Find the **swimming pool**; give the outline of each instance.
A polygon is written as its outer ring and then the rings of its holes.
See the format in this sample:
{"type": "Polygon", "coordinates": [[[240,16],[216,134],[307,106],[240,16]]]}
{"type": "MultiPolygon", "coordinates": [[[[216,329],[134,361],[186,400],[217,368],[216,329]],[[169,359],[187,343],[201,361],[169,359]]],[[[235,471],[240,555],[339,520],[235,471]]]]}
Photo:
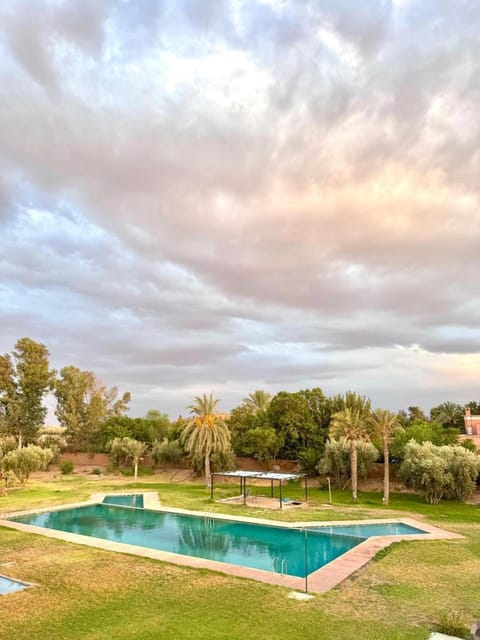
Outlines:
{"type": "Polygon", "coordinates": [[[127,494],[121,495],[115,494],[117,495],[108,495],[103,499],[103,503],[106,504],[124,506],[138,508],[144,508],[144,496],[141,494],[127,494]]]}
{"type": "Polygon", "coordinates": [[[8,578],[4,576],[0,575],[0,595],[6,594],[25,589],[29,586],[24,583],[8,578]]]}
{"type": "Polygon", "coordinates": [[[374,536],[411,535],[425,534],[425,531],[402,522],[390,522],[386,523],[361,523],[341,525],[322,525],[321,527],[315,526],[308,529],[312,531],[320,531],[337,535],[344,535],[358,537],[364,539],[374,536]]]}
{"type": "MultiPolygon", "coordinates": [[[[117,542],[247,567],[280,573],[289,576],[302,577],[317,570],[361,543],[370,536],[379,534],[381,525],[375,525],[374,534],[366,528],[360,536],[361,528],[370,525],[340,526],[325,527],[307,526],[301,529],[287,526],[272,525],[146,509],[135,509],[103,503],[14,517],[11,521],[117,542]]],[[[426,533],[410,526],[410,533],[426,533]]]]}

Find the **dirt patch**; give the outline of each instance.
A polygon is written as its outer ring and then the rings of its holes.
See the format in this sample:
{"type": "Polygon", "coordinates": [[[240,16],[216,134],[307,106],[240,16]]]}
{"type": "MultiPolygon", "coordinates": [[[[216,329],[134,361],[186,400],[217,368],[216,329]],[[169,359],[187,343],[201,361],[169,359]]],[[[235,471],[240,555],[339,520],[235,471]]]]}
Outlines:
{"type": "MultiPolygon", "coordinates": [[[[217,502],[231,504],[245,504],[249,507],[254,507],[270,509],[280,509],[279,499],[261,496],[247,496],[245,503],[243,496],[236,496],[220,500],[217,502]]],[[[306,508],[308,507],[307,503],[296,501],[282,502],[282,510],[293,509],[306,508]]]]}

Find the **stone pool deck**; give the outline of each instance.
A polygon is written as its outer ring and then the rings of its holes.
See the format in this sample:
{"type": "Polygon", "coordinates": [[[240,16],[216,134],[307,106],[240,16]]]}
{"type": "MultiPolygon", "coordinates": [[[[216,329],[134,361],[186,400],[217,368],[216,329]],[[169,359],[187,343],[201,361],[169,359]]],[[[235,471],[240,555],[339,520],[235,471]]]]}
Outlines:
{"type": "Polygon", "coordinates": [[[308,575],[308,592],[324,593],[339,585],[353,573],[365,566],[377,553],[394,542],[407,541],[457,540],[464,537],[418,521],[412,518],[339,521],[301,522],[290,523],[263,519],[171,508],[164,508],[160,505],[157,492],[144,492],[97,493],[92,495],[88,501],[2,514],[0,521],[0,525],[27,533],[37,534],[65,541],[111,551],[119,552],[189,567],[207,569],[231,575],[281,586],[301,591],[305,589],[305,579],[273,572],[169,552],[82,535],[14,522],[5,518],[76,508],[101,503],[107,495],[127,495],[140,494],[144,496],[144,508],[152,510],[223,520],[236,521],[262,525],[301,529],[305,527],[338,526],[353,524],[375,524],[401,522],[424,531],[424,534],[417,534],[381,536],[372,536],[324,566],[308,575]]]}

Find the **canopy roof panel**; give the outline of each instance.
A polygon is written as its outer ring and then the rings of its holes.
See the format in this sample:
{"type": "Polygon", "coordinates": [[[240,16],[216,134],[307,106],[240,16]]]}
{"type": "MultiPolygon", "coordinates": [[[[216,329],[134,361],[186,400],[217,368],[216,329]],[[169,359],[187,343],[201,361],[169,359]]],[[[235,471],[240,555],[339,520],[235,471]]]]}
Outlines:
{"type": "Polygon", "coordinates": [[[245,478],[254,478],[259,479],[274,480],[278,481],[300,479],[306,476],[303,474],[288,473],[272,472],[254,471],[240,470],[234,470],[230,471],[213,473],[212,475],[245,478]]]}

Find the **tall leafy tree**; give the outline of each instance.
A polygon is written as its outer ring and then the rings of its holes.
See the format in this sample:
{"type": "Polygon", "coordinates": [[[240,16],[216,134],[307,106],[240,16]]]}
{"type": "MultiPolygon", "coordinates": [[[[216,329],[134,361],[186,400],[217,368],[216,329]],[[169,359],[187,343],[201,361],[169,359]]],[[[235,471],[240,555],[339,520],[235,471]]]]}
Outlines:
{"type": "Polygon", "coordinates": [[[263,390],[256,390],[248,395],[248,397],[244,398],[243,403],[250,408],[256,413],[260,412],[264,413],[267,409],[270,402],[273,396],[267,392],[263,390]]]}
{"type": "Polygon", "coordinates": [[[281,391],[272,400],[269,405],[267,413],[268,421],[271,427],[282,436],[284,444],[280,454],[286,458],[295,459],[299,451],[308,447],[315,432],[316,428],[311,415],[308,403],[304,396],[300,393],[292,393],[281,391]]]}
{"type": "Polygon", "coordinates": [[[230,432],[225,421],[217,411],[218,399],[211,393],[208,397],[205,393],[200,397],[195,397],[193,404],[189,406],[191,417],[186,424],[181,434],[181,441],[193,461],[203,459],[204,463],[205,478],[206,486],[210,486],[211,480],[211,459],[213,455],[221,456],[230,454],[231,449],[230,432]]]}
{"type": "Polygon", "coordinates": [[[430,414],[431,420],[440,423],[445,427],[449,428],[450,427],[456,428],[462,431],[464,430],[464,407],[459,404],[447,401],[431,409],[430,414]]]}
{"type": "Polygon", "coordinates": [[[403,429],[396,414],[388,410],[377,408],[371,415],[368,420],[373,432],[379,435],[381,439],[383,447],[384,465],[384,482],[383,480],[384,492],[383,501],[385,505],[389,505],[390,481],[389,456],[389,446],[393,439],[394,435],[403,429]]]}
{"type": "Polygon", "coordinates": [[[5,433],[15,435],[20,449],[25,442],[33,442],[37,435],[39,427],[43,425],[46,416],[47,410],[43,403],[45,395],[53,388],[55,372],[49,366],[49,352],[45,345],[36,342],[28,337],[23,337],[16,342],[13,353],[0,356],[0,425],[5,433]]]}
{"type": "Polygon", "coordinates": [[[330,428],[330,436],[335,439],[339,439],[343,438],[348,444],[350,448],[351,479],[352,489],[352,497],[353,501],[357,501],[358,475],[357,449],[356,444],[359,441],[370,441],[370,435],[367,421],[368,417],[360,408],[351,409],[347,407],[342,411],[335,413],[332,417],[330,428]]]}
{"type": "Polygon", "coordinates": [[[94,446],[101,426],[111,416],[122,416],[127,411],[130,400],[130,393],[126,392],[118,399],[118,391],[116,387],[108,389],[98,380],[92,371],[84,371],[72,365],[62,368],[60,375],[55,384],[55,394],[57,401],[56,415],[61,425],[66,428],[66,434],[69,441],[75,448],[91,450],[94,446]]]}

